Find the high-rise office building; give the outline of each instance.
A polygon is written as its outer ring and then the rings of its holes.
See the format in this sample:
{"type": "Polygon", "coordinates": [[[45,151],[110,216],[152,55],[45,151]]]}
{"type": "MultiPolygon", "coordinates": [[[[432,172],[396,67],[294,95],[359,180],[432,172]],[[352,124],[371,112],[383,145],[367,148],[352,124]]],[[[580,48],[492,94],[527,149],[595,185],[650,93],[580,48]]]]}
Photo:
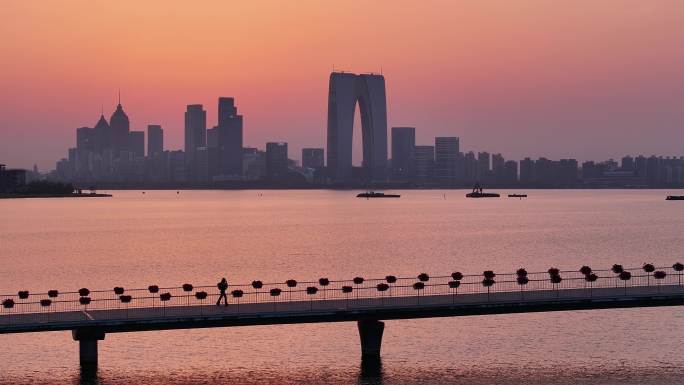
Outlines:
{"type": "Polygon", "coordinates": [[[286,178],[288,170],[288,145],[284,142],[270,142],[266,144],[266,174],[268,179],[272,181],[281,180],[286,178]]]}
{"type": "Polygon", "coordinates": [[[217,133],[212,135],[216,135],[216,139],[212,138],[212,142],[216,141],[216,144],[219,150],[220,167],[220,172],[225,176],[241,177],[243,174],[243,117],[237,113],[237,109],[234,103],[234,98],[230,97],[220,97],[218,101],[218,120],[217,133]]]}
{"type": "Polygon", "coordinates": [[[130,125],[128,116],[126,114],[123,110],[121,103],[119,102],[115,111],[112,115],[109,121],[111,137],[110,135],[111,147],[114,152],[114,157],[117,159],[122,151],[128,151],[130,125]]]}
{"type": "Polygon", "coordinates": [[[392,127],[392,140],[391,161],[392,179],[399,181],[410,181],[414,179],[415,147],[415,127],[392,127]]]}
{"type": "Polygon", "coordinates": [[[454,184],[457,180],[458,163],[460,150],[459,147],[459,137],[435,137],[435,178],[439,183],[448,184],[454,184]]]}
{"type": "Polygon", "coordinates": [[[515,185],[518,181],[518,162],[511,160],[505,162],[504,167],[504,182],[509,185],[515,185]]]}
{"type": "Polygon", "coordinates": [[[519,179],[521,184],[531,184],[534,180],[534,161],[527,157],[520,161],[519,179]]]}
{"type": "Polygon", "coordinates": [[[327,139],[327,169],[333,182],[349,182],[352,178],[352,138],[354,117],[356,104],[359,103],[361,115],[363,151],[363,161],[364,179],[371,181],[382,181],[386,180],[387,154],[387,120],[385,86],[385,81],[383,75],[366,74],[358,75],[350,73],[338,73],[334,72],[330,76],[329,85],[327,139]]]}
{"type": "Polygon", "coordinates": [[[434,146],[424,146],[420,145],[415,147],[414,152],[414,160],[415,180],[419,182],[427,182],[431,180],[434,174],[434,161],[435,153],[434,146]]]}
{"type": "Polygon", "coordinates": [[[159,125],[148,125],[147,130],[147,156],[152,158],[155,154],[163,152],[163,128],[159,125]]]}
{"type": "Polygon", "coordinates": [[[477,181],[481,183],[486,181],[489,177],[490,171],[490,154],[487,152],[479,152],[477,160],[477,181]]]}
{"type": "Polygon", "coordinates": [[[478,163],[476,158],[474,152],[470,151],[464,155],[464,178],[467,183],[473,183],[477,182],[478,168],[478,163]]]}
{"type": "MultiPolygon", "coordinates": [[[[198,148],[206,147],[206,112],[201,104],[188,105],[185,114],[185,147],[184,157],[186,164],[186,170],[190,180],[194,180],[197,173],[197,165],[195,161],[195,156],[198,148]]],[[[180,157],[175,155],[177,160],[180,157]]]]}
{"type": "Polygon", "coordinates": [[[144,158],[145,154],[145,136],[144,131],[130,131],[128,134],[128,150],[133,154],[134,158],[144,158]]]}
{"type": "Polygon", "coordinates": [[[503,156],[499,153],[492,155],[492,168],[491,172],[493,181],[496,183],[505,183],[505,160],[503,156]]]}
{"type": "Polygon", "coordinates": [[[324,168],[324,149],[320,148],[302,148],[302,167],[315,168],[313,169],[324,168]]]}

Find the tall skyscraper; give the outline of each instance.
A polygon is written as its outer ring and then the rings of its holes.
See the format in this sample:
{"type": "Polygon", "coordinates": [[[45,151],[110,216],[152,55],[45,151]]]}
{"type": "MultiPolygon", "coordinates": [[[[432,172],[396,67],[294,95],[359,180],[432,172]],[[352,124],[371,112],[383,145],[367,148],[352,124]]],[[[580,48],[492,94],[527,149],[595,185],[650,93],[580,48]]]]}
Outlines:
{"type": "MultiPolygon", "coordinates": [[[[218,122],[216,138],[217,146],[219,150],[220,168],[221,175],[237,177],[243,176],[243,117],[237,113],[237,109],[234,103],[234,98],[230,97],[220,97],[218,101],[218,122]]],[[[212,136],[212,142],[215,140],[212,136]]]]}
{"type": "Polygon", "coordinates": [[[148,125],[147,136],[147,157],[153,157],[155,154],[163,152],[163,128],[159,125],[148,125]]]}
{"type": "Polygon", "coordinates": [[[392,127],[392,140],[391,161],[392,179],[400,181],[409,181],[413,180],[415,172],[414,166],[415,160],[415,127],[392,127]]]}
{"type": "Polygon", "coordinates": [[[336,183],[352,181],[352,139],[355,108],[358,101],[361,115],[363,150],[363,160],[364,178],[370,181],[382,181],[386,180],[387,154],[387,120],[385,86],[385,81],[383,75],[342,73],[333,72],[330,76],[329,85],[327,139],[327,168],[332,181],[336,183]]]}
{"type": "Polygon", "coordinates": [[[434,162],[435,152],[433,146],[424,146],[420,145],[415,147],[414,152],[414,160],[415,180],[421,182],[426,182],[431,180],[434,174],[434,162]]]}
{"type": "Polygon", "coordinates": [[[184,157],[186,164],[186,170],[191,181],[197,173],[197,164],[195,161],[197,149],[201,147],[206,147],[206,112],[201,104],[188,105],[185,114],[185,152],[184,157]]]}
{"type": "Polygon", "coordinates": [[[266,144],[266,170],[267,178],[273,181],[286,179],[288,168],[288,145],[284,142],[270,142],[266,144]]]}
{"type": "Polygon", "coordinates": [[[448,184],[454,184],[457,180],[457,175],[459,155],[459,137],[435,137],[435,176],[438,182],[448,184]]]}
{"type": "Polygon", "coordinates": [[[314,168],[315,169],[324,167],[324,149],[320,148],[303,148],[302,151],[302,167],[314,168]]]}
{"type": "Polygon", "coordinates": [[[128,151],[129,140],[128,136],[130,129],[130,125],[129,118],[123,110],[120,100],[115,111],[110,118],[110,128],[111,136],[110,138],[115,159],[119,157],[122,151],[128,151]]]}

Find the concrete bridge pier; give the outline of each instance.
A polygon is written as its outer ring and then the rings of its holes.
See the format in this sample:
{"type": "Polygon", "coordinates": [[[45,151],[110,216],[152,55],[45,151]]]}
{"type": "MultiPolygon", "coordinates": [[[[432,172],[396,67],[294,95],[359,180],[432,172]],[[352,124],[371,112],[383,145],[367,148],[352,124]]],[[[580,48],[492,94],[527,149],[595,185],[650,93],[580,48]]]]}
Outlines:
{"type": "Polygon", "coordinates": [[[371,359],[380,359],[381,344],[384,328],[384,322],[372,319],[368,320],[360,320],[357,322],[361,343],[362,359],[366,360],[371,359]]]}
{"type": "Polygon", "coordinates": [[[98,360],[98,340],[104,340],[105,336],[104,332],[100,330],[86,329],[74,329],[72,332],[72,336],[74,340],[79,342],[79,360],[82,367],[90,367],[97,366],[98,360]]]}

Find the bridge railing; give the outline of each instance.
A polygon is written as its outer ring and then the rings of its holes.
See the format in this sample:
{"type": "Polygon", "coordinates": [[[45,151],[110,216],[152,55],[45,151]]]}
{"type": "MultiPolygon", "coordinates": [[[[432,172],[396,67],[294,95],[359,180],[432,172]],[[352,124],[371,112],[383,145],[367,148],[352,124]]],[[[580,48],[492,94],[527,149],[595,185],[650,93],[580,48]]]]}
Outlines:
{"type": "MultiPolygon", "coordinates": [[[[629,288],[646,287],[656,293],[662,285],[682,285],[682,268],[676,264],[672,267],[632,268],[622,270],[629,273],[629,280],[609,269],[584,272],[567,270],[558,272],[560,279],[553,283],[549,272],[497,273],[488,282],[483,274],[417,275],[413,277],[396,277],[390,276],[383,278],[342,280],[322,279],[314,281],[254,282],[250,284],[228,285],[227,299],[233,311],[250,311],[245,305],[259,305],[251,307],[252,311],[265,311],[297,309],[321,309],[323,305],[341,307],[386,306],[416,305],[422,298],[448,295],[455,299],[464,294],[481,294],[484,299],[495,293],[511,293],[512,298],[524,298],[526,292],[534,292],[538,297],[541,293],[551,298],[560,297],[571,290],[581,289],[585,295],[591,296],[594,289],[607,288],[624,288],[626,294],[629,288]],[[302,308],[292,307],[277,307],[283,303],[298,303],[302,308]]],[[[82,290],[17,293],[0,295],[0,316],[5,316],[0,325],[15,322],[52,322],[96,318],[99,310],[120,310],[116,316],[123,318],[136,316],[136,310],[158,309],[153,315],[162,317],[172,315],[173,309],[196,307],[201,314],[203,306],[215,304],[219,298],[219,291],[216,285],[203,285],[197,286],[186,284],[181,286],[137,288],[132,289],[116,288],[105,290],[82,290]]]]}

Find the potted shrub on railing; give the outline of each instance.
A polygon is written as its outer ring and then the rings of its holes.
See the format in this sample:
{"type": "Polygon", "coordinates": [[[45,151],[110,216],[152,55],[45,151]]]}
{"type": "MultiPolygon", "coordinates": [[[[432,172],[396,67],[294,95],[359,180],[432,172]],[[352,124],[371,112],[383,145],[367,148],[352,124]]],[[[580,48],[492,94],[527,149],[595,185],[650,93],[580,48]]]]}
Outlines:
{"type": "MultiPolygon", "coordinates": [[[[15,303],[13,299],[9,298],[2,300],[2,304],[3,308],[10,312],[13,307],[14,307],[15,303]]],[[[12,324],[11,323],[11,317],[8,316],[8,323],[12,324]]]]}
{"type": "Polygon", "coordinates": [[[483,277],[487,279],[494,279],[494,278],[496,275],[493,271],[489,270],[483,272],[483,277]]]}
{"type": "Polygon", "coordinates": [[[19,291],[18,294],[19,299],[28,299],[29,297],[29,291],[27,290],[23,290],[25,291],[19,291]]]}
{"type": "MultiPolygon", "coordinates": [[[[585,275],[585,281],[590,283],[590,296],[592,296],[593,288],[593,283],[597,281],[598,277],[596,274],[592,273],[585,275]]],[[[586,288],[586,284],[585,282],[585,286],[586,288]]]]}
{"type": "Polygon", "coordinates": [[[429,275],[426,273],[422,273],[417,276],[418,280],[422,282],[426,282],[429,281],[429,275]]]}
{"type": "Polygon", "coordinates": [[[270,289],[270,294],[273,299],[273,304],[274,312],[276,309],[276,297],[280,296],[280,295],[282,291],[280,288],[274,288],[270,289]]]}
{"type": "MultiPolygon", "coordinates": [[[[40,302],[41,307],[47,308],[51,306],[52,302],[52,300],[50,299],[41,299],[40,302]]],[[[50,313],[48,309],[47,316],[47,320],[50,321],[50,313]]]]}
{"type": "Polygon", "coordinates": [[[126,308],[126,318],[128,318],[129,314],[129,305],[132,300],[132,296],[130,295],[121,295],[119,298],[121,303],[125,304],[126,308]]]}
{"type": "MultiPolygon", "coordinates": [[[[192,292],[194,288],[192,284],[186,283],[182,285],[182,290],[187,293],[192,292]]],[[[186,305],[190,306],[190,294],[186,294],[186,305]]]]}
{"type": "MultiPolygon", "coordinates": [[[[297,285],[297,281],[293,279],[290,279],[285,282],[287,287],[290,289],[295,288],[297,285]]],[[[289,300],[292,300],[292,290],[288,290],[288,294],[289,300]]]]}
{"type": "Polygon", "coordinates": [[[558,299],[559,296],[558,285],[562,282],[562,278],[560,275],[560,270],[557,268],[549,268],[548,271],[550,281],[552,284],[553,289],[556,293],[558,299]]]}
{"type": "Polygon", "coordinates": [[[381,305],[385,306],[384,305],[384,292],[388,290],[389,290],[390,286],[386,283],[381,283],[377,284],[377,289],[381,294],[381,305]]]}
{"type": "MultiPolygon", "coordinates": [[[[79,298],[79,303],[84,306],[84,312],[87,312],[87,307],[91,302],[91,298],[86,296],[83,296],[79,298]]],[[[87,314],[84,313],[85,320],[86,319],[88,319],[87,314]]]]}
{"type": "Polygon", "coordinates": [[[320,283],[318,284],[324,288],[322,289],[323,295],[323,299],[326,299],[326,291],[327,291],[325,287],[327,287],[330,283],[329,279],[327,278],[320,278],[318,282],[320,283]]]}
{"type": "Polygon", "coordinates": [[[524,299],[524,292],[523,290],[524,286],[528,284],[529,282],[529,278],[525,275],[518,275],[516,279],[517,283],[520,287],[521,294],[521,298],[524,299]]]}
{"type": "Polygon", "coordinates": [[[455,301],[455,297],[458,291],[459,285],[460,287],[461,282],[457,280],[452,280],[454,281],[449,281],[448,284],[449,289],[452,291],[452,303],[456,302],[455,301]]]}
{"type": "Polygon", "coordinates": [[[163,313],[164,317],[165,315],[166,302],[170,300],[172,296],[171,293],[167,292],[159,295],[161,301],[163,305],[163,313]]]}
{"type": "Polygon", "coordinates": [[[237,289],[236,289],[231,292],[232,297],[236,299],[236,309],[239,313],[240,298],[242,298],[244,294],[243,290],[237,289]]]}
{"type": "Polygon", "coordinates": [[[364,280],[364,278],[360,277],[356,277],[353,279],[353,283],[358,285],[363,284],[364,280]]]}
{"type": "Polygon", "coordinates": [[[413,289],[416,290],[417,294],[417,302],[419,305],[420,301],[420,295],[421,291],[425,288],[425,286],[424,282],[418,281],[420,282],[415,282],[413,285],[413,289]]]}
{"type": "Polygon", "coordinates": [[[49,290],[47,293],[49,298],[54,298],[58,297],[59,292],[57,291],[59,290],[49,290]]]}
{"type": "MultiPolygon", "coordinates": [[[[623,266],[620,264],[614,264],[611,269],[612,272],[616,274],[616,278],[618,278],[619,278],[619,274],[621,274],[624,270],[623,266]]],[[[618,285],[618,280],[616,279],[616,288],[618,285]]]]}
{"type": "Polygon", "coordinates": [[[592,271],[591,267],[585,265],[581,267],[579,271],[580,273],[586,276],[592,273],[592,271]]]}
{"type": "Polygon", "coordinates": [[[647,286],[650,286],[650,280],[651,272],[652,274],[655,270],[655,268],[653,264],[647,263],[643,265],[643,269],[647,274],[647,286]]]}
{"type": "Polygon", "coordinates": [[[516,273],[517,277],[525,277],[529,274],[528,273],[525,268],[520,268],[516,270],[516,273]]]}
{"type": "Polygon", "coordinates": [[[349,293],[351,293],[353,291],[353,287],[351,286],[342,286],[341,290],[345,295],[346,299],[345,300],[346,304],[346,308],[348,309],[349,299],[349,293]]]}
{"type": "MultiPolygon", "coordinates": [[[[148,291],[152,294],[157,294],[159,291],[159,287],[156,285],[152,285],[148,286],[148,291]]],[[[152,296],[152,302],[153,308],[155,305],[155,300],[156,296],[152,296]]]]}
{"type": "Polygon", "coordinates": [[[263,285],[262,281],[258,280],[256,280],[252,282],[252,287],[255,289],[260,289],[264,286],[263,285]]]}
{"type": "Polygon", "coordinates": [[[86,288],[82,288],[78,290],[78,292],[79,296],[84,297],[88,296],[90,294],[90,290],[86,288]]]}
{"type": "Polygon", "coordinates": [[[387,275],[385,278],[385,279],[388,284],[393,284],[397,282],[397,277],[393,275],[387,275]]]}
{"type": "Polygon", "coordinates": [[[658,293],[660,293],[660,281],[666,277],[667,275],[665,271],[655,271],[653,274],[654,277],[657,281],[656,280],[657,284],[658,293]]]}
{"type": "Polygon", "coordinates": [[[310,310],[313,310],[313,296],[318,292],[318,288],[314,286],[310,286],[306,288],[306,292],[310,297],[310,310]]]}
{"type": "Polygon", "coordinates": [[[627,280],[628,282],[631,278],[631,272],[624,270],[626,271],[622,271],[619,275],[619,279],[623,281],[624,283],[625,296],[627,293],[627,280]]]}
{"type": "Polygon", "coordinates": [[[678,262],[672,265],[673,270],[677,272],[678,280],[678,284],[681,285],[681,272],[684,271],[684,264],[678,262]]]}
{"type": "Polygon", "coordinates": [[[462,280],[464,276],[463,275],[461,272],[453,272],[451,275],[452,279],[458,281],[462,280]]]}
{"type": "Polygon", "coordinates": [[[122,287],[114,287],[114,289],[113,290],[116,295],[123,295],[124,293],[124,288],[122,287]]]}

